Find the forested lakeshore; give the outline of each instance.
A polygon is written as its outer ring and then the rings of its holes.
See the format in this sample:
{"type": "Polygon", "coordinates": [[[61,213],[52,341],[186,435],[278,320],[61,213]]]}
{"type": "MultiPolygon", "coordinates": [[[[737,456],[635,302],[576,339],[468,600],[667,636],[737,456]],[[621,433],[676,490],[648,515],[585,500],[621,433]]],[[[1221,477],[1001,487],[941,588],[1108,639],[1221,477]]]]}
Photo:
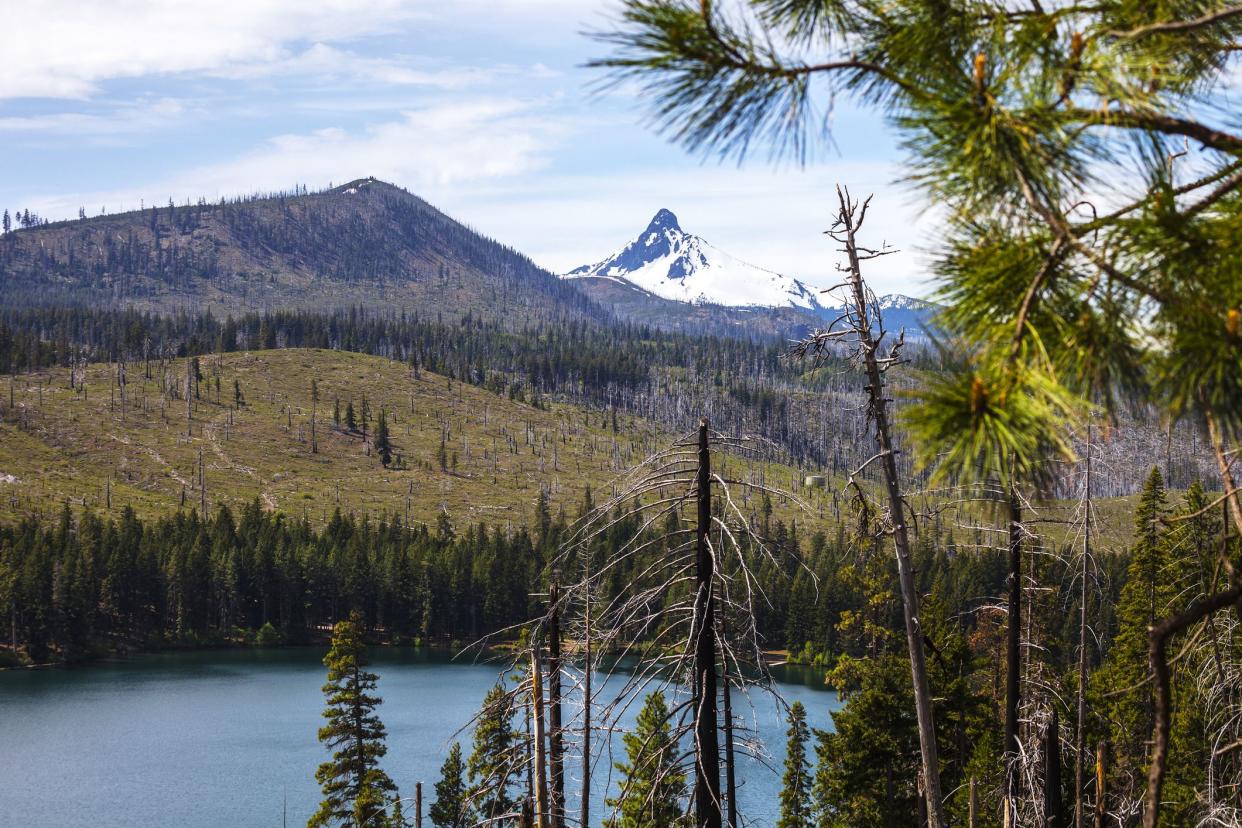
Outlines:
{"type": "MultiPolygon", "coordinates": [[[[884,207],[840,185],[824,225],[843,303],[840,316],[795,344],[687,337],[555,317],[547,327],[494,326],[469,313],[433,323],[392,313],[254,314],[238,320],[66,310],[6,314],[10,370],[5,429],[38,430],[45,367],[55,361],[74,387],[83,358],[110,365],[109,394],[154,361],[164,402],[180,393],[171,367],[183,368],[187,445],[194,440],[195,355],[306,344],[367,352],[529,405],[581,403],[605,423],[616,410],[659,424],[663,436],[607,489],[555,514],[542,498],[531,526],[440,517],[428,527],[389,517],[335,515],[321,527],[253,505],[153,518],[65,505],[59,520],[37,515],[0,530],[0,582],[15,656],[75,657],[101,647],[311,639],[332,628],[324,696],[322,805],[310,825],[406,825],[423,807],[384,771],[388,735],[366,640],[505,644],[509,665],[467,728],[473,749],[449,746],[429,816],[435,828],[498,825],[737,828],[741,758],[761,752],[740,709],[752,695],[779,696],[767,664],[780,645],[821,668],[845,701],[829,732],[811,733],[804,709],[792,706],[778,828],[1242,826],[1242,323],[1242,126],[1235,103],[1242,6],[1222,0],[1093,3],[884,0],[624,0],[596,65],[651,107],[655,125],[692,151],[743,160],[761,147],[802,160],[829,128],[839,99],[878,110],[902,141],[910,181],[940,214],[931,260],[942,347],[919,355],[885,321],[867,279],[870,263],[892,251],[866,221],[884,207]],[[722,461],[742,451],[790,457],[844,494],[846,518],[819,532],[767,514],[766,503],[801,497],[722,461]],[[636,707],[608,814],[590,813],[593,762],[636,707]],[[1137,492],[1131,541],[1118,545],[1101,533],[1101,495],[1137,492]],[[1074,504],[1069,518],[1043,511],[1051,498],[1074,504]],[[571,786],[580,786],[581,815],[569,814],[571,786]],[[605,685],[592,678],[624,662],[605,685]]],[[[152,214],[153,251],[136,242],[112,251],[161,275],[190,276],[159,249],[160,216],[152,214]]]]}
{"type": "MultiPolygon", "coordinates": [[[[144,522],[127,506],[110,515],[63,506],[58,516],[34,517],[0,527],[0,612],[7,621],[9,653],[20,652],[36,663],[89,660],[109,653],[198,646],[305,644],[325,641],[325,630],[354,610],[361,611],[368,637],[384,643],[437,645],[454,649],[517,627],[532,617],[547,586],[547,566],[577,518],[594,507],[588,498],[578,515],[553,514],[540,496],[535,525],[510,531],[483,523],[456,527],[446,513],[433,524],[403,525],[399,516],[371,520],[337,512],[322,529],[253,502],[236,514],[224,505],[204,520],[195,509],[144,522]]],[[[756,607],[757,623],[769,648],[827,669],[841,659],[882,653],[900,619],[891,594],[872,591],[892,575],[892,561],[870,540],[866,552],[843,523],[831,535],[772,518],[769,503],[756,533],[787,565],[762,572],[762,587],[769,599],[756,607]]],[[[917,547],[922,588],[986,620],[986,597],[1001,593],[1006,575],[1002,550],[959,546],[943,526],[929,528],[917,547]]],[[[603,548],[619,548],[641,529],[638,516],[621,514],[598,543],[603,548]]],[[[600,601],[615,599],[634,583],[636,563],[614,569],[600,601]]],[[[653,539],[668,527],[645,529],[653,539]]]]}
{"type": "MultiPolygon", "coordinates": [[[[194,510],[144,523],[126,509],[117,518],[63,508],[59,519],[31,519],[0,529],[0,598],[14,644],[33,660],[76,660],[146,649],[324,643],[330,626],[357,611],[361,635],[374,644],[462,647],[482,637],[498,644],[526,639],[550,583],[549,565],[594,504],[587,501],[574,516],[552,515],[541,501],[537,525],[510,533],[486,525],[454,527],[446,516],[434,528],[336,515],[323,530],[253,504],[236,516],[223,507],[204,522],[194,510]]],[[[815,769],[804,806],[828,824],[896,824],[917,810],[917,727],[905,704],[907,673],[895,561],[888,543],[841,525],[833,535],[802,536],[797,526],[773,520],[755,533],[784,566],[760,565],[756,583],[767,598],[753,606],[762,641],[820,667],[848,702],[834,717],[835,733],[814,735],[815,769]]],[[[1143,680],[1147,673],[1145,630],[1153,621],[1186,608],[1214,576],[1220,517],[1200,488],[1172,495],[1154,469],[1144,483],[1133,548],[1097,552],[1092,588],[1084,591],[1074,575],[1082,560],[1072,544],[1043,546],[1032,535],[1023,638],[1026,679],[1039,687],[1023,713],[1038,720],[1038,699],[1072,700],[1075,691],[1082,596],[1098,641],[1087,661],[1093,677],[1088,745],[1107,744],[1108,787],[1119,803],[1132,802],[1147,748],[1143,730],[1153,713],[1153,688],[1143,680]]],[[[974,548],[928,518],[915,547],[915,568],[927,640],[944,779],[957,790],[947,800],[951,820],[965,822],[974,777],[978,813],[992,807],[1001,764],[996,725],[1004,714],[1005,612],[997,597],[1005,592],[1009,551],[1002,545],[974,548]]],[[[1206,653],[1179,665],[1174,690],[1181,701],[1173,722],[1181,757],[1170,765],[1169,812],[1191,818],[1220,726],[1222,688],[1202,672],[1231,667],[1206,653]]],[[[670,526],[642,528],[640,515],[612,510],[608,531],[592,540],[599,554],[657,540],[667,548],[670,526]]],[[[644,584],[646,562],[635,559],[611,569],[593,598],[605,607],[644,584]]],[[[684,595],[673,589],[657,600],[671,611],[684,595]]],[[[520,799],[520,781],[514,773],[512,801],[520,799]]]]}

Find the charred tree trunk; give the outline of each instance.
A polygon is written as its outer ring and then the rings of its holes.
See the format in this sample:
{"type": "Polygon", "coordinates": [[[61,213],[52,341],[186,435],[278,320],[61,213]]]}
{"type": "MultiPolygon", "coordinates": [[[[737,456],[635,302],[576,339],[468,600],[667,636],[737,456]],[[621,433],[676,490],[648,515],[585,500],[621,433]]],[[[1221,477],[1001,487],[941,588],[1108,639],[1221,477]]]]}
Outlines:
{"type": "Polygon", "coordinates": [[[1058,713],[1055,706],[1052,710],[1052,716],[1046,732],[1044,749],[1045,755],[1045,800],[1044,807],[1046,828],[1065,828],[1063,810],[1061,775],[1062,769],[1060,746],[1058,713]]]}
{"type": "Polygon", "coordinates": [[[932,700],[924,650],[924,636],[919,619],[919,598],[914,581],[913,564],[906,522],[905,504],[901,492],[891,433],[883,373],[876,354],[879,344],[872,336],[867,293],[861,276],[860,255],[854,234],[865,216],[866,203],[856,223],[854,209],[845,194],[838,190],[841,207],[838,220],[849,262],[848,281],[857,318],[856,332],[866,370],[871,415],[874,419],[879,460],[883,469],[897,559],[919,735],[924,791],[931,828],[946,828],[942,801],[932,700]]]}
{"type": "Polygon", "coordinates": [[[711,476],[707,418],[700,420],[698,439],[696,569],[697,586],[692,635],[695,645],[695,683],[697,691],[695,698],[695,799],[696,821],[698,828],[722,828],[717,708],[717,684],[715,636],[714,562],[708,539],[711,517],[711,476]]]}
{"type": "Polygon", "coordinates": [[[1074,828],[1084,828],[1085,747],[1086,701],[1088,674],[1087,666],[1088,626],[1088,587],[1091,547],[1091,514],[1092,508],[1091,475],[1092,429],[1089,423],[1086,432],[1084,537],[1080,575],[1081,579],[1078,668],[1078,681],[1075,732],[1074,828]]]}
{"type": "Polygon", "coordinates": [[[1005,775],[1005,825],[1016,826],[1016,804],[1018,791],[1019,731],[1022,591],[1022,539],[1021,510],[1015,485],[1011,483],[1008,491],[1009,531],[1009,550],[1007,642],[1006,708],[1003,756],[1005,775]]]}

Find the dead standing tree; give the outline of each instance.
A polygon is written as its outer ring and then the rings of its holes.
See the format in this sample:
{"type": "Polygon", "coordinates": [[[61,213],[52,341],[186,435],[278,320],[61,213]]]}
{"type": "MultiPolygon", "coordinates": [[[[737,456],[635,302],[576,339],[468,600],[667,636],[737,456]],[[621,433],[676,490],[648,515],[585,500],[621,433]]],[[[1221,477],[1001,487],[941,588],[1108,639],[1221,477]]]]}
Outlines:
{"type": "MultiPolygon", "coordinates": [[[[615,732],[629,709],[654,689],[666,690],[677,701],[668,712],[673,738],[684,748],[674,768],[659,768],[657,773],[694,773],[693,816],[698,828],[722,828],[725,810],[720,777],[733,782],[734,750],[763,760],[762,749],[731,717],[734,695],[727,693],[726,721],[719,721],[723,679],[728,690],[773,692],[755,620],[756,602],[766,600],[755,571],[762,560],[784,571],[801,562],[780,559],[786,550],[771,550],[752,529],[754,515],[743,514],[729,487],[750,488],[807,508],[790,493],[728,475],[735,456],[771,449],[754,438],[732,438],[712,432],[704,419],[695,433],[652,455],[613,484],[613,495],[579,520],[549,566],[549,572],[576,573],[577,580],[550,593],[548,611],[533,622],[527,646],[514,658],[546,670],[559,662],[556,678],[531,675],[510,690],[506,705],[541,708],[543,687],[562,680],[570,686],[562,697],[584,699],[571,720],[560,724],[562,734],[582,733],[576,748],[584,754],[581,802],[590,802],[591,731],[615,732]],[[589,663],[601,673],[589,692],[589,663]],[[559,640],[568,652],[547,652],[543,649],[559,640]]],[[[543,755],[556,727],[543,728],[537,711],[534,742],[513,758],[515,768],[543,755]]],[[[545,788],[551,762],[535,762],[535,792],[545,788]]],[[[547,822],[565,824],[564,804],[552,795],[540,801],[558,804],[547,822]]],[[[729,801],[730,823],[737,822],[736,803],[729,801]]],[[[611,751],[611,740],[603,739],[598,749],[611,751]]]]}
{"type": "Polygon", "coordinates": [[[825,329],[817,330],[794,348],[794,355],[825,357],[843,344],[867,377],[867,421],[874,426],[878,451],[851,474],[851,483],[861,500],[868,497],[856,480],[873,462],[881,465],[887,503],[887,531],[894,539],[913,685],[922,763],[922,788],[927,803],[929,828],[945,828],[931,692],[924,649],[924,636],[919,619],[919,596],[915,587],[911,549],[908,535],[906,506],[897,469],[885,383],[885,372],[901,362],[902,335],[897,336],[882,356],[880,350],[886,335],[878,303],[861,274],[861,263],[896,251],[863,247],[857,240],[857,233],[863,227],[871,197],[860,203],[851,199],[848,189],[837,188],[839,207],[835,221],[827,234],[847,257],[847,265],[838,267],[846,279],[832,289],[846,292],[846,301],[841,315],[825,329]]]}

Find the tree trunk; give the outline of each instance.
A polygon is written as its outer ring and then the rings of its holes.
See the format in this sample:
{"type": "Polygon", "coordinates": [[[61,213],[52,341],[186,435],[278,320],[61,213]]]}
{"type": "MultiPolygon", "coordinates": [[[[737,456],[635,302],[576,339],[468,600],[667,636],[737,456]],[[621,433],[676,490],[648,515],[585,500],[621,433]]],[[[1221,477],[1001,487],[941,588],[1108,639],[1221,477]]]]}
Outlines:
{"type": "Polygon", "coordinates": [[[1059,735],[1059,718],[1057,710],[1053,707],[1051,720],[1045,735],[1045,825],[1049,828],[1065,828],[1063,813],[1060,740],[1059,735]]]}
{"type": "Polygon", "coordinates": [[[1106,784],[1107,772],[1107,741],[1100,741],[1097,746],[1095,775],[1096,779],[1094,828],[1106,828],[1106,800],[1107,788],[1106,784]]]}
{"type": "Polygon", "coordinates": [[[188,355],[186,361],[186,378],[185,382],[187,439],[192,438],[192,401],[193,379],[192,360],[188,355]]]}
{"type": "Polygon", "coordinates": [[[1088,597],[1088,583],[1091,548],[1090,544],[1092,500],[1091,495],[1091,450],[1092,427],[1088,423],[1086,445],[1084,535],[1080,576],[1082,580],[1080,596],[1080,635],[1078,659],[1078,683],[1075,734],[1074,828],[1084,828],[1085,740],[1086,699],[1088,673],[1087,669],[1088,597]]]}
{"type": "Polygon", "coordinates": [[[583,712],[581,813],[580,826],[590,828],[591,754],[592,672],[592,650],[590,605],[591,563],[588,551],[586,584],[587,589],[584,607],[584,639],[583,712]]]}
{"type": "Polygon", "coordinates": [[[913,566],[905,515],[905,504],[901,493],[892,440],[882,373],[876,356],[877,342],[873,340],[867,298],[861,274],[859,254],[855,239],[854,215],[845,195],[839,193],[841,207],[839,218],[846,235],[846,249],[849,259],[849,281],[856,313],[859,318],[857,329],[867,374],[871,413],[874,418],[880,460],[884,473],[897,559],[918,726],[925,796],[930,828],[945,828],[946,822],[943,810],[933,709],[924,648],[924,636],[919,619],[919,597],[915,588],[913,566]]]}
{"type": "Polygon", "coordinates": [[[695,642],[695,678],[698,691],[695,698],[695,801],[697,825],[701,828],[722,828],[717,709],[717,688],[713,585],[714,563],[708,543],[711,515],[710,488],[711,484],[707,418],[700,420],[698,440],[696,569],[697,583],[692,634],[695,642]]]}
{"type": "Polygon", "coordinates": [[[725,737],[725,766],[727,813],[727,823],[730,828],[738,828],[737,794],[735,768],[734,726],[731,698],[730,673],[728,666],[727,653],[722,660],[723,706],[725,737]]]}
{"type": "Polygon", "coordinates": [[[548,624],[548,721],[550,780],[551,784],[549,808],[551,828],[564,828],[564,758],[562,720],[561,677],[561,642],[558,605],[559,593],[558,585],[554,583],[551,588],[548,624]]]}
{"type": "Polygon", "coordinates": [[[532,660],[532,687],[534,731],[535,799],[535,818],[538,828],[548,828],[548,792],[545,747],[545,735],[542,680],[541,666],[538,652],[539,646],[537,641],[533,647],[532,660]]]}
{"type": "Polygon", "coordinates": [[[1016,489],[1011,482],[1008,494],[1009,524],[1009,549],[1010,555],[1008,581],[1009,589],[1008,607],[1006,701],[1005,728],[1003,748],[1003,757],[1005,773],[1005,822],[1011,826],[1016,826],[1016,803],[1018,791],[1018,762],[1020,754],[1018,723],[1020,696],[1022,585],[1021,565],[1022,561],[1021,512],[1016,489]]]}

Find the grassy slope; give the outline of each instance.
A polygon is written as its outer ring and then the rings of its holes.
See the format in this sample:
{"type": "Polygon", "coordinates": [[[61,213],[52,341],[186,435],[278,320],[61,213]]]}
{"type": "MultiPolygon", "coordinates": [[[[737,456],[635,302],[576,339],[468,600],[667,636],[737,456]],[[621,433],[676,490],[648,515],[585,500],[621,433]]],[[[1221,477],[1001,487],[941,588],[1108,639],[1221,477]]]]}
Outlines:
{"type": "MultiPolygon", "coordinates": [[[[201,358],[202,393],[194,408],[191,438],[186,439],[185,398],[163,400],[158,364],[144,381],[142,364],[128,366],[128,402],[123,415],[118,396],[110,397],[114,366],[104,364],[88,366],[85,394],[69,390],[67,370],[17,378],[14,389],[17,412],[8,409],[8,387],[0,388],[5,416],[0,423],[0,521],[36,511],[54,512],[64,500],[103,509],[109,489],[114,512],[129,504],[145,517],[176,510],[184,488],[187,508],[198,506],[197,468],[200,451],[204,460],[209,509],[223,502],[236,507],[257,497],[268,507],[320,523],[336,508],[374,516],[384,513],[430,522],[445,508],[455,523],[530,524],[541,484],[547,487],[553,506],[574,515],[589,484],[599,500],[620,473],[674,438],[637,419],[620,417],[620,435],[607,430],[607,416],[560,403],[545,411],[426,371],[415,381],[404,364],[348,352],[294,349],[237,353],[201,358]],[[391,437],[408,468],[385,470],[360,435],[333,427],[333,399],[353,400],[359,415],[364,394],[372,410],[371,435],[381,406],[388,412],[391,437]],[[318,453],[310,452],[311,377],[319,380],[318,453]],[[443,433],[451,467],[442,471],[436,458],[443,433]],[[246,404],[233,411],[233,380],[238,381],[246,404]]],[[[839,480],[825,488],[799,491],[811,510],[809,514],[778,500],[776,515],[811,529],[848,519],[849,504],[839,480]]],[[[786,466],[729,459],[730,475],[783,490],[798,491],[803,471],[786,466]]],[[[1097,502],[1101,545],[1117,547],[1130,541],[1133,506],[1128,498],[1097,502]]],[[[1058,540],[1074,534],[1067,505],[1044,504],[1036,531],[1058,540]]],[[[973,532],[964,527],[998,519],[979,514],[946,521],[960,544],[971,545],[973,532]]],[[[184,388],[184,360],[167,365],[168,381],[184,388]]],[[[734,495],[744,511],[758,510],[757,498],[740,490],[734,495]]],[[[985,532],[983,543],[1001,542],[985,532]]]]}
{"type": "MultiPolygon", "coordinates": [[[[103,508],[110,487],[114,511],[131,504],[142,516],[167,512],[178,507],[184,488],[187,506],[198,506],[197,469],[200,451],[204,459],[209,508],[223,502],[235,506],[259,497],[267,507],[319,522],[339,504],[342,510],[375,515],[385,512],[431,522],[443,507],[455,522],[528,523],[542,483],[554,503],[573,515],[588,484],[599,498],[618,474],[673,438],[630,418],[621,416],[619,436],[606,429],[606,416],[559,404],[546,411],[426,371],[415,381],[406,365],[381,358],[335,351],[279,350],[228,354],[201,358],[202,392],[193,413],[192,438],[186,439],[185,398],[163,400],[158,365],[144,381],[142,364],[128,365],[128,402],[123,415],[118,396],[110,396],[114,367],[102,363],[87,368],[85,394],[70,390],[68,370],[18,377],[15,388],[17,412],[7,411],[8,387],[1,388],[6,416],[0,426],[0,477],[16,475],[17,483],[0,483],[0,520],[36,510],[54,511],[64,499],[103,508]],[[364,394],[372,410],[371,437],[381,406],[387,411],[391,437],[409,468],[385,470],[358,434],[333,427],[333,399],[352,400],[359,415],[364,394]],[[311,377],[319,383],[318,454],[310,452],[311,377]],[[437,458],[443,433],[448,454],[457,453],[457,469],[441,470],[437,458]],[[233,380],[238,382],[246,404],[233,411],[233,380]],[[217,403],[215,374],[221,378],[217,403]]],[[[796,470],[768,464],[763,470],[767,483],[786,487],[798,478],[796,470]]],[[[184,360],[167,366],[168,381],[184,388],[184,360]]]]}

